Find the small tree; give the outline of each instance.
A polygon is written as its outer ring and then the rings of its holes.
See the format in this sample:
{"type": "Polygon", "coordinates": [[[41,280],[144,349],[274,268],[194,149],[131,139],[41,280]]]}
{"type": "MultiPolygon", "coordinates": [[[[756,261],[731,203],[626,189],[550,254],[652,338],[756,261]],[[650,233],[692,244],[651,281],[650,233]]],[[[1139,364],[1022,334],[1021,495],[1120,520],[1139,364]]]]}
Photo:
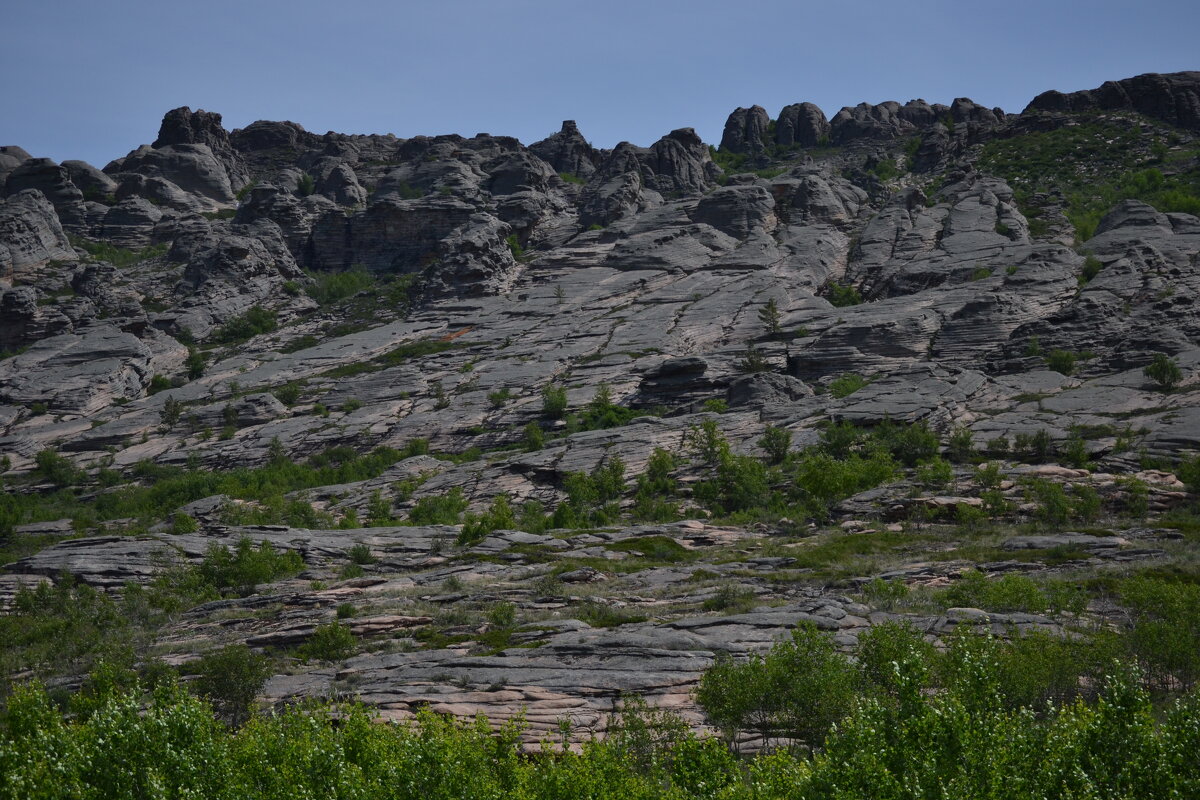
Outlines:
{"type": "Polygon", "coordinates": [[[266,657],[252,651],[244,644],[235,644],[204,656],[197,663],[199,675],[194,684],[197,693],[209,698],[218,714],[230,724],[236,726],[243,723],[249,718],[253,702],[271,674],[270,663],[266,657]]]}
{"type": "Polygon", "coordinates": [[[760,320],[764,325],[768,334],[773,335],[780,333],[782,329],[781,322],[781,315],[777,304],[775,298],[770,298],[763,308],[759,310],[758,315],[760,320]]]}
{"type": "Polygon", "coordinates": [[[1149,365],[1144,368],[1143,372],[1146,377],[1154,381],[1162,391],[1170,391],[1182,380],[1182,371],[1176,361],[1163,353],[1157,353],[1149,365]]]}
{"type": "Polygon", "coordinates": [[[1066,376],[1070,376],[1074,374],[1076,368],[1077,354],[1071,351],[1063,350],[1052,350],[1045,360],[1048,368],[1061,374],[1066,376]]]}
{"type": "Polygon", "coordinates": [[[166,400],[160,412],[160,417],[163,424],[169,427],[172,427],[179,421],[184,407],[182,402],[178,400],[172,395],[168,395],[166,400]]]}
{"type": "Polygon", "coordinates": [[[792,439],[792,432],[786,429],[768,425],[763,435],[758,441],[758,445],[767,453],[769,464],[780,464],[786,459],[792,439]]]}
{"type": "Polygon", "coordinates": [[[542,390],[543,406],[543,415],[551,419],[560,419],[565,415],[568,403],[566,390],[561,386],[549,385],[542,390]]]}

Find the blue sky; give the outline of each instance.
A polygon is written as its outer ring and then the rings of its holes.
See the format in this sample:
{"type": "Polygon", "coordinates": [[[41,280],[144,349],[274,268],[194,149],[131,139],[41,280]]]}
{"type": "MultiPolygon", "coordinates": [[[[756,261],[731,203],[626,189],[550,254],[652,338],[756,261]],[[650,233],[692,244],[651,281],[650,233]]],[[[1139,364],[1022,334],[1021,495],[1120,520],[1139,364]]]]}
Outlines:
{"type": "Polygon", "coordinates": [[[489,132],[516,136],[527,144],[556,131],[563,119],[575,119],[593,144],[607,148],[624,139],[645,146],[676,127],[694,126],[705,140],[717,143],[727,114],[739,105],[761,104],[774,116],[785,103],[813,101],[831,116],[843,105],[917,98],[946,103],[959,96],[1015,112],[1045,89],[1076,90],[1144,72],[1200,69],[1200,2],[933,1],[923,2],[732,0],[660,0],[593,2],[534,0],[434,2],[225,0],[185,3],[174,0],[6,0],[0,16],[0,74],[5,75],[5,108],[0,117],[0,144],[19,144],[36,156],[85,159],[100,166],[155,137],[163,112],[181,105],[221,112],[229,130],[259,119],[290,119],[315,132],[422,134],[489,132]]]}

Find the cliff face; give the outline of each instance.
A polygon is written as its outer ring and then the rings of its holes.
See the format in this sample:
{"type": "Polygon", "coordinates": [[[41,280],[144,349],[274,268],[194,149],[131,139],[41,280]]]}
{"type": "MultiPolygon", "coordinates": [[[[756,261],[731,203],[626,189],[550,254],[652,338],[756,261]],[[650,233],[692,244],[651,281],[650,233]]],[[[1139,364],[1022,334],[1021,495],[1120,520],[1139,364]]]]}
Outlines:
{"type": "MultiPolygon", "coordinates": [[[[1170,466],[1200,448],[1200,72],[1111,81],[1095,91],[1041,94],[1018,116],[968,101],[859,104],[828,117],[811,103],[733,111],[718,150],[683,128],[646,147],[593,148],[573,122],[529,147],[507,136],[317,136],[290,122],[261,122],[227,133],[218,114],[181,108],[167,113],[157,139],[99,170],[82,162],[57,163],[0,147],[0,442],[6,489],[23,498],[0,523],[9,564],[0,576],[0,601],[8,603],[20,587],[67,574],[112,593],[249,536],[303,556],[304,573],[175,617],[138,645],[179,663],[225,642],[284,648],[304,641],[345,602],[359,607],[349,626],[368,651],[334,669],[317,663],[278,671],[265,693],[275,699],[355,688],[394,716],[423,704],[502,717],[525,705],[535,738],[571,713],[580,732],[600,723],[614,693],[635,690],[695,714],[689,692],[714,652],[759,650],[800,619],[837,632],[845,646],[877,617],[856,590],[873,576],[941,587],[971,566],[998,571],[1060,570],[1055,559],[948,558],[926,539],[837,566],[813,557],[801,536],[887,536],[960,507],[1011,525],[1034,513],[1023,477],[1096,490],[1106,515],[1143,501],[1152,514],[1188,501],[1170,466]],[[829,423],[933,433],[958,464],[939,482],[926,471],[939,446],[911,460],[893,439],[886,475],[823,493],[796,464],[819,445],[839,465],[874,452],[874,438],[830,445],[829,423]],[[973,482],[972,453],[987,453],[1002,468],[1001,503],[973,482]],[[490,646],[487,610],[506,602],[527,625],[490,646]],[[249,476],[315,457],[311,470],[263,488],[249,476]],[[129,504],[187,469],[193,488],[129,504]],[[1179,367],[1175,380],[1157,382],[1143,370],[1164,361],[1179,367]],[[393,448],[371,467],[354,460],[374,448],[393,448]],[[72,486],[70,504],[54,495],[53,483],[72,486]],[[625,471],[603,485],[604,466],[625,471]],[[357,543],[371,558],[346,560],[357,543]],[[219,483],[234,468],[244,484],[219,483]]],[[[1039,542],[1031,550],[1067,548],[1091,565],[1177,557],[1144,525],[1100,542],[1039,542]]],[[[978,618],[926,614],[920,621],[933,636],[978,618]]],[[[1055,629],[1056,620],[1027,614],[985,622],[1055,629]]]]}

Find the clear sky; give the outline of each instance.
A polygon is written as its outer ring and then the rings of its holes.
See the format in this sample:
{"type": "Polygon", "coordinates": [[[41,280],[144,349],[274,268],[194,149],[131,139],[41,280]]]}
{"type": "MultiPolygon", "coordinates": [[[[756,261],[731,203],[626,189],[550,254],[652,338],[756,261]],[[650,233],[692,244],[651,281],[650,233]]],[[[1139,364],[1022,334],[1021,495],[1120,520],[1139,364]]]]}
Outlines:
{"type": "Polygon", "coordinates": [[[645,146],[676,127],[693,126],[706,141],[718,143],[725,118],[734,107],[760,104],[774,116],[787,103],[813,101],[831,117],[842,105],[917,98],[948,103],[958,95],[1016,112],[1043,89],[1076,90],[1145,72],[1200,70],[1200,2],[1177,0],[990,0],[877,1],[689,0],[578,2],[571,0],[334,0],[208,0],[199,4],[174,0],[5,0],[0,9],[0,73],[4,79],[0,144],[19,144],[36,156],[80,158],[100,166],[155,138],[163,112],[182,105],[221,112],[230,131],[258,119],[290,119],[315,132],[422,134],[491,132],[536,142],[573,118],[595,146],[610,147],[625,139],[645,146]]]}

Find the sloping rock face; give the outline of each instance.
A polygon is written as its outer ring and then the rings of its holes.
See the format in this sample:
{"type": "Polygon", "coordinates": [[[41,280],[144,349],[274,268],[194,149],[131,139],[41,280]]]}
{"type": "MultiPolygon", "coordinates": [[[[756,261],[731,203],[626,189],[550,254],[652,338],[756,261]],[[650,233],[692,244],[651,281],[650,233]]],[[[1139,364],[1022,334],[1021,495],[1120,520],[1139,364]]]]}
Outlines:
{"type": "Polygon", "coordinates": [[[74,260],[75,256],[54,208],[43,193],[34,189],[26,189],[9,196],[0,203],[0,285],[11,285],[13,281],[27,279],[41,268],[56,260],[74,260]]]}
{"type": "Polygon", "coordinates": [[[211,547],[252,539],[301,556],[303,572],[176,614],[146,635],[145,653],[181,667],[227,643],[286,653],[338,618],[352,630],[357,654],[328,663],[291,658],[265,689],[271,702],[354,692],[393,719],[422,707],[506,719],[524,705],[533,741],[570,716],[580,739],[601,729],[621,692],[637,692],[698,722],[695,681],[718,654],[760,653],[802,621],[818,626],[849,653],[869,626],[901,617],[940,642],[957,628],[1062,632],[1054,618],[966,609],[885,611],[872,579],[900,582],[926,600],[968,571],[1069,576],[1106,565],[1193,563],[1190,533],[1130,517],[1184,507],[1193,495],[1169,470],[1200,444],[1200,227],[1184,183],[1200,173],[1186,75],[1133,78],[1103,91],[1037,99],[1028,114],[1013,115],[966,100],[849,105],[830,119],[812,103],[734,111],[716,156],[691,128],[679,128],[650,144],[594,149],[574,123],[527,147],[509,136],[316,135],[291,122],[257,122],[228,134],[212,112],[169,111],[156,140],[100,171],[82,162],[57,163],[0,147],[0,459],[5,489],[38,510],[0,529],[14,556],[0,573],[0,609],[21,589],[64,574],[110,594],[201,562],[211,547]],[[926,424],[947,458],[964,437],[1000,471],[986,499],[971,456],[953,465],[895,463],[884,484],[825,502],[790,473],[802,462],[842,486],[817,457],[847,426],[863,431],[926,424]],[[1112,177],[1092,165],[1048,188],[1044,153],[1028,154],[1037,175],[1005,170],[993,150],[1017,137],[1064,136],[1057,163],[1086,147],[1108,148],[1106,120],[1125,125],[1112,177]],[[1002,525],[1031,522],[1041,481],[1057,484],[1079,506],[1092,490],[1107,517],[1030,538],[948,525],[993,511],[1002,525]],[[747,493],[787,498],[752,524],[727,524],[710,497],[732,489],[731,470],[769,465],[747,493]],[[584,475],[625,468],[610,504],[570,523],[584,475]],[[1106,209],[1077,198],[1106,196],[1108,177],[1147,189],[1106,209]],[[150,509],[122,504],[182,475],[189,485],[150,509]],[[1165,358],[1180,371],[1163,387],[1143,370],[1165,358]],[[248,470],[214,494],[207,471],[248,470]],[[485,512],[503,518],[497,529],[471,535],[485,512]]]}
{"type": "Polygon", "coordinates": [[[10,196],[29,190],[39,191],[53,206],[64,228],[77,231],[84,227],[86,218],[83,194],[72,182],[67,169],[48,158],[31,158],[23,162],[9,173],[5,181],[5,193],[10,196]]]}
{"type": "Polygon", "coordinates": [[[1192,131],[1200,131],[1200,71],[1164,74],[1149,73],[1117,81],[1107,81],[1096,89],[1065,93],[1051,89],[1039,95],[1030,102],[1024,111],[1082,112],[1096,110],[1132,110],[1192,131]]]}

